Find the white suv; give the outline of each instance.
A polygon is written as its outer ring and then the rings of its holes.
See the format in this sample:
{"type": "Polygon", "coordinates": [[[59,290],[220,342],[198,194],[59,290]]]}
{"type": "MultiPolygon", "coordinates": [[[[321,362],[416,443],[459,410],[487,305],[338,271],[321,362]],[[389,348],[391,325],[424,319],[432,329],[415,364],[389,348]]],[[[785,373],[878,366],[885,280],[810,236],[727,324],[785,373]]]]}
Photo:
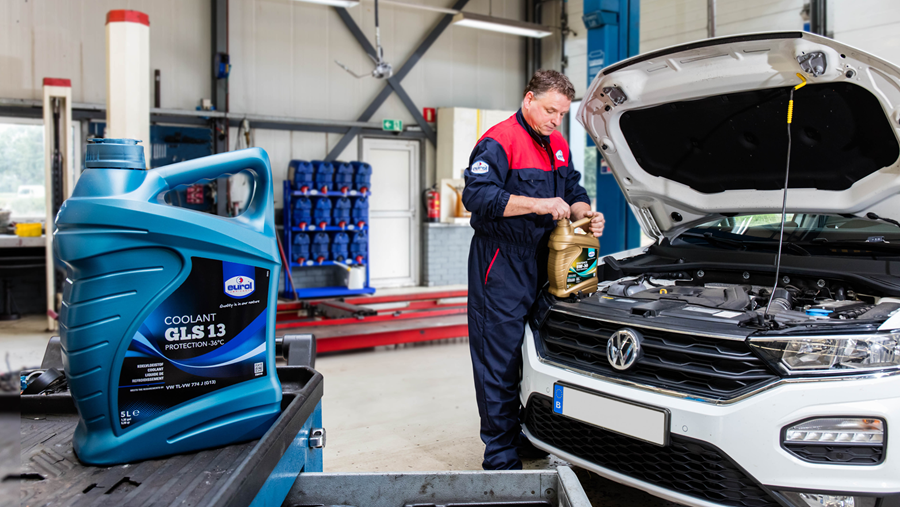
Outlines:
{"type": "Polygon", "coordinates": [[[522,393],[524,431],[536,446],[606,477],[680,503],[697,506],[884,507],[900,505],[900,444],[888,439],[888,430],[900,422],[900,222],[900,107],[900,68],[861,51],[806,32],[754,34],[708,40],[641,55],[608,67],[595,79],[577,115],[606,159],[652,246],[607,256],[598,264],[599,291],[562,300],[543,293],[525,331],[522,393]],[[783,201],[789,148],[791,154],[786,205],[783,201]],[[787,120],[790,96],[793,100],[790,146],[787,120]],[[782,236],[780,271],[776,277],[776,263],[782,236]]]}

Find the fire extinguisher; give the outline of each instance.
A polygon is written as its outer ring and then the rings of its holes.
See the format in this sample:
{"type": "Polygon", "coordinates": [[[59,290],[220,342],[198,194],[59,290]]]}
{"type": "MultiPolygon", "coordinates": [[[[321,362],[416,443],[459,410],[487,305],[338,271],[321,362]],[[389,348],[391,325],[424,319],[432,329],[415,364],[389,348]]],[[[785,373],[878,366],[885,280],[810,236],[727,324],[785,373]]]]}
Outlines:
{"type": "Polygon", "coordinates": [[[435,223],[439,222],[441,213],[440,208],[440,194],[437,188],[437,183],[435,185],[425,190],[424,195],[427,211],[427,217],[426,221],[430,223],[435,223]]]}

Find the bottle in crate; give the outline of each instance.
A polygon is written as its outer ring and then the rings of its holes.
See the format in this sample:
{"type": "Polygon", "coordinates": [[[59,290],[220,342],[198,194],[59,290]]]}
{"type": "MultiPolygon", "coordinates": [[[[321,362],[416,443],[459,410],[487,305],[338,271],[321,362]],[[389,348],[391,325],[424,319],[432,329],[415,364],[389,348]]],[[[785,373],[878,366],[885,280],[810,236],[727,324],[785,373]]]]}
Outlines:
{"type": "Polygon", "coordinates": [[[313,161],[312,163],[315,173],[315,185],[318,190],[324,193],[334,189],[334,168],[333,163],[321,161],[313,161]]]}
{"type": "Polygon", "coordinates": [[[314,184],[314,173],[313,166],[310,162],[302,160],[292,160],[289,165],[289,169],[293,171],[293,189],[306,192],[313,188],[314,184]]]}
{"type": "Polygon", "coordinates": [[[354,235],[353,239],[349,246],[349,253],[351,258],[358,264],[366,264],[368,240],[366,231],[360,231],[354,235]]]}
{"type": "Polygon", "coordinates": [[[358,227],[364,227],[368,221],[368,202],[366,197],[359,197],[354,204],[352,212],[352,218],[358,227]]]}
{"type": "Polygon", "coordinates": [[[351,218],[352,204],[350,199],[346,197],[341,197],[336,199],[333,206],[333,223],[339,227],[343,228],[352,223],[351,218]]]}
{"type": "Polygon", "coordinates": [[[292,243],[292,262],[300,264],[304,263],[306,260],[310,259],[310,237],[305,233],[296,233],[293,238],[292,243]]]}
{"type": "Polygon", "coordinates": [[[327,233],[322,232],[315,234],[312,242],[311,251],[311,258],[317,262],[320,262],[330,260],[329,247],[329,237],[327,233]]]}
{"type": "Polygon", "coordinates": [[[331,216],[332,212],[331,200],[325,196],[316,200],[314,214],[315,223],[318,227],[323,228],[332,224],[332,220],[331,216]]]}
{"type": "Polygon", "coordinates": [[[355,172],[354,177],[354,188],[359,191],[364,192],[370,191],[371,183],[372,168],[370,164],[363,162],[351,162],[355,172]]]}
{"type": "Polygon", "coordinates": [[[344,162],[338,162],[335,170],[334,183],[335,190],[345,193],[353,189],[354,179],[354,168],[350,163],[344,162]]]}
{"type": "Polygon", "coordinates": [[[349,256],[349,238],[347,233],[339,232],[333,236],[334,238],[331,245],[332,260],[342,262],[348,260],[349,256]]]}
{"type": "Polygon", "coordinates": [[[292,216],[294,223],[293,225],[305,230],[308,225],[313,224],[312,217],[312,201],[307,197],[302,196],[295,199],[293,203],[292,216]]]}

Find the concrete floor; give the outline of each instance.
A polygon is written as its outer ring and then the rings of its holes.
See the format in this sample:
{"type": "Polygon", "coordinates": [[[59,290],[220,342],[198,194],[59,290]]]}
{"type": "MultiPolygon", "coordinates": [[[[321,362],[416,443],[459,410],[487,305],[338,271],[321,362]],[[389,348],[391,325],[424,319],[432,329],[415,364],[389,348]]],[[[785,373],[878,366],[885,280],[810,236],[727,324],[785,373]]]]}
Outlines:
{"type": "MultiPolygon", "coordinates": [[[[323,355],[317,359],[316,367],[325,377],[323,404],[324,423],[328,438],[324,456],[325,472],[399,472],[449,470],[479,470],[484,447],[478,436],[479,425],[468,345],[466,338],[421,344],[413,344],[323,355]]],[[[33,315],[17,322],[0,322],[0,370],[7,371],[7,362],[14,369],[39,366],[49,333],[44,331],[46,319],[33,315]]],[[[673,507],[678,505],[604,479],[588,471],[575,468],[594,507],[673,507]]],[[[531,469],[547,469],[566,463],[552,456],[547,459],[526,461],[525,467],[531,469]]]]}

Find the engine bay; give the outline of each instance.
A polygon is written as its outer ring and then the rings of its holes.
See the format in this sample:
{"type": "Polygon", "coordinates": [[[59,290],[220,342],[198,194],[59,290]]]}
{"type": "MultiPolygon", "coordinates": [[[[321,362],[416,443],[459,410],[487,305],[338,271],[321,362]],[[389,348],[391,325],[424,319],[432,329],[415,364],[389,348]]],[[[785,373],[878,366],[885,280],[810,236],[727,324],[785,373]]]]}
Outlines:
{"type": "Polygon", "coordinates": [[[817,327],[847,324],[849,320],[858,323],[882,323],[900,310],[900,298],[876,293],[867,287],[856,287],[841,280],[818,278],[783,276],[778,286],[726,281],[729,277],[749,278],[748,272],[707,274],[702,269],[693,272],[647,273],[600,282],[597,293],[589,298],[600,304],[613,301],[626,304],[635,302],[633,314],[652,314],[654,309],[676,310],[680,309],[697,314],[727,318],[743,326],[768,329],[780,329],[809,325],[817,327]]]}

